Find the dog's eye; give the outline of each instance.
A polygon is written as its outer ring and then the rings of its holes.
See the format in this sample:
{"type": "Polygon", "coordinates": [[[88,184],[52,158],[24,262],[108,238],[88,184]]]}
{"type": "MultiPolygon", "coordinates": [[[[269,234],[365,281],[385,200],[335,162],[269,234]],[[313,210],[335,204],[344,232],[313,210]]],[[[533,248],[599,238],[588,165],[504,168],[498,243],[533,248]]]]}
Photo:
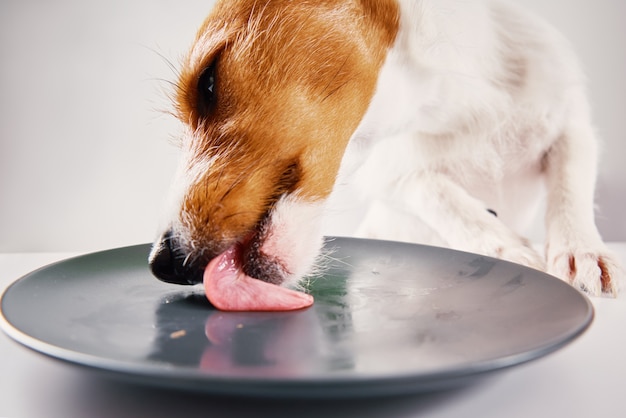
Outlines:
{"type": "Polygon", "coordinates": [[[199,104],[203,110],[207,110],[215,101],[216,86],[215,65],[216,64],[212,64],[205,69],[202,73],[199,78],[198,85],[199,95],[199,104]]]}

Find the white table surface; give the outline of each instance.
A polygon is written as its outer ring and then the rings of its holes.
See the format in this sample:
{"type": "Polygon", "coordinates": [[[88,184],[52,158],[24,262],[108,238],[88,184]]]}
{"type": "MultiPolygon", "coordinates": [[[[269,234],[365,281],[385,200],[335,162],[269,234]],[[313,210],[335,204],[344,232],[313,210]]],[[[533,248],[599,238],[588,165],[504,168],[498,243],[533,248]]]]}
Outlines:
{"type": "MultiPolygon", "coordinates": [[[[539,360],[495,374],[491,379],[463,388],[435,394],[354,400],[269,400],[219,397],[146,387],[106,378],[94,372],[59,362],[31,351],[12,341],[4,333],[0,333],[0,417],[24,418],[177,417],[185,418],[204,417],[355,417],[363,418],[372,417],[390,418],[399,417],[494,417],[516,418],[540,417],[595,418],[626,417],[626,293],[617,299],[593,298],[595,319],[589,330],[568,346],[539,360]]],[[[21,276],[38,267],[76,254],[34,253],[30,254],[0,254],[0,292],[21,276]]],[[[626,266],[626,243],[611,243],[611,247],[626,266]]]]}

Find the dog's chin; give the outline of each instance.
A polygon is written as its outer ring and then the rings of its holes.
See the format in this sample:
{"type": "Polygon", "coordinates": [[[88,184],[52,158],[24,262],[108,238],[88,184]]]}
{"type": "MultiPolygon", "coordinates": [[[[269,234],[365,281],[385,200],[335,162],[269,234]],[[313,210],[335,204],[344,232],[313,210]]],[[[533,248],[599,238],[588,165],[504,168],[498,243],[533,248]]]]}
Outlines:
{"type": "Polygon", "coordinates": [[[285,258],[282,254],[286,254],[288,251],[269,245],[265,245],[268,238],[274,236],[271,225],[268,217],[256,227],[254,231],[249,233],[244,239],[240,240],[229,246],[214,258],[227,259],[231,269],[239,272],[253,279],[259,280],[276,285],[282,285],[291,275],[288,268],[282,260],[285,258]],[[268,247],[277,253],[267,252],[268,247]]]}
{"type": "Polygon", "coordinates": [[[264,239],[253,239],[247,248],[239,245],[235,246],[240,248],[238,257],[241,261],[241,269],[247,276],[273,284],[282,285],[291,274],[283,262],[280,254],[266,254],[263,250],[264,239]]]}
{"type": "Polygon", "coordinates": [[[299,235],[297,229],[295,235],[282,225],[276,229],[270,224],[263,226],[243,240],[232,244],[214,258],[228,261],[230,269],[248,277],[275,285],[290,287],[297,287],[300,280],[304,276],[314,270],[315,262],[321,246],[318,240],[311,240],[317,245],[311,245],[299,235]]]}
{"type": "Polygon", "coordinates": [[[324,240],[321,230],[321,219],[325,202],[321,201],[309,202],[293,196],[285,196],[275,206],[257,239],[253,239],[244,254],[244,271],[250,276],[273,284],[277,284],[289,287],[298,287],[299,283],[303,277],[317,272],[321,266],[319,262],[324,240]]]}

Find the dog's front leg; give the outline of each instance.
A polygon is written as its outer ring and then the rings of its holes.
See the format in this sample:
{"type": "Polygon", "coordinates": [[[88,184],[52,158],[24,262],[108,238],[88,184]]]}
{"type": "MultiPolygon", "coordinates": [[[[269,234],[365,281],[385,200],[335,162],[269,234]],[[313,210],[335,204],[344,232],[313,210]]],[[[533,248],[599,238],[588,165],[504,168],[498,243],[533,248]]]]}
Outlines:
{"type": "Polygon", "coordinates": [[[546,155],[546,163],[548,194],[548,203],[546,216],[547,230],[546,252],[548,272],[567,281],[592,295],[599,295],[603,293],[615,296],[618,291],[618,283],[623,273],[618,261],[606,248],[595,225],[593,197],[596,175],[596,165],[597,143],[592,127],[588,121],[586,109],[582,106],[578,114],[574,114],[570,123],[546,155]]]}
{"type": "Polygon", "coordinates": [[[545,259],[532,248],[530,242],[513,231],[496,216],[488,210],[484,203],[470,195],[465,189],[444,174],[425,171],[419,171],[400,179],[397,187],[398,196],[404,203],[406,210],[414,214],[434,231],[452,248],[500,258],[538,269],[545,269],[545,259]]]}

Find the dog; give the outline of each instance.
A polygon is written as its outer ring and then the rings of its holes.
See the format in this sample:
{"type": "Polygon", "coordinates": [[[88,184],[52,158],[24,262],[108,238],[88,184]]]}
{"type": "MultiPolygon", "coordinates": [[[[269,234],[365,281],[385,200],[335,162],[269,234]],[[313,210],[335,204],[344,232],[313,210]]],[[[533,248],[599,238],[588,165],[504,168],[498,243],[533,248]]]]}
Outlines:
{"type": "Polygon", "coordinates": [[[617,295],[622,268],[603,242],[594,222],[594,193],[598,148],[585,89],[585,79],[572,49],[558,32],[539,18],[504,0],[325,0],[316,2],[269,0],[220,0],[206,19],[182,65],[174,94],[175,112],[185,129],[181,143],[183,159],[174,187],[171,213],[152,249],[148,263],[156,276],[169,283],[198,284],[209,261],[228,252],[230,262],[246,276],[284,286],[297,286],[302,277],[315,272],[323,244],[322,223],[339,185],[352,184],[368,207],[357,236],[440,245],[503,259],[549,272],[591,295],[617,295]],[[546,254],[540,254],[522,234],[545,194],[546,254]]]}

